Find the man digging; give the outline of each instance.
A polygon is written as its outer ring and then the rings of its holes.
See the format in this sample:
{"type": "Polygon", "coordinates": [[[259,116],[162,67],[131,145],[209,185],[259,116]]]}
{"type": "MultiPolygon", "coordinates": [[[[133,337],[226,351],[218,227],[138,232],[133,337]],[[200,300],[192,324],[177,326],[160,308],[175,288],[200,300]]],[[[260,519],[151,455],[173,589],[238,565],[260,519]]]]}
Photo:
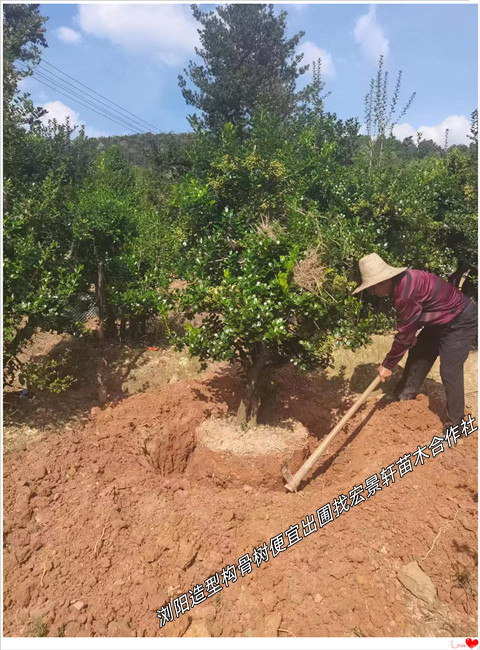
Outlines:
{"type": "Polygon", "coordinates": [[[477,334],[478,320],[476,305],[452,284],[430,273],[405,267],[398,268],[390,266],[375,252],[360,259],[359,264],[362,282],[353,292],[354,294],[366,289],[372,294],[382,297],[391,296],[397,316],[397,331],[390,351],[377,369],[378,375],[383,383],[388,378],[407,350],[410,350],[402,377],[394,390],[395,398],[401,400],[414,399],[437,357],[440,356],[440,375],[446,391],[447,404],[445,425],[457,424],[464,416],[464,382],[463,367],[477,334]],[[423,327],[417,339],[415,333],[423,327]]]}

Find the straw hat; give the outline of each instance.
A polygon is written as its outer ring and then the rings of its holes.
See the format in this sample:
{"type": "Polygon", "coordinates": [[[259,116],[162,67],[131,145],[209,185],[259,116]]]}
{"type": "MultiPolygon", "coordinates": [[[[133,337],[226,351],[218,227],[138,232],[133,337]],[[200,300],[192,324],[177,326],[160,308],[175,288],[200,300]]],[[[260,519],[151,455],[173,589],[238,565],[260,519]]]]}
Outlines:
{"type": "Polygon", "coordinates": [[[355,294],[367,288],[391,278],[393,278],[409,268],[407,267],[393,267],[388,264],[376,253],[372,253],[361,258],[359,262],[359,266],[362,279],[362,283],[351,293],[355,294]]]}

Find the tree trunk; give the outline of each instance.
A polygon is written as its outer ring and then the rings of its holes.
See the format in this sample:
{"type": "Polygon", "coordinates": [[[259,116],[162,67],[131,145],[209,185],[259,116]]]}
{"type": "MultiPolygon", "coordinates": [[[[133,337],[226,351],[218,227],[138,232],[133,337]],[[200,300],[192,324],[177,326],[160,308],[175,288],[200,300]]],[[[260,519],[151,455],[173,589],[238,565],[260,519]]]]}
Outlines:
{"type": "Polygon", "coordinates": [[[100,344],[102,347],[105,337],[105,300],[104,283],[103,262],[99,262],[98,265],[97,290],[98,311],[99,315],[99,338],[100,344]]]}
{"type": "Polygon", "coordinates": [[[122,316],[120,322],[120,329],[119,334],[121,343],[122,341],[123,343],[126,337],[126,320],[124,316],[122,316]]]}
{"type": "Polygon", "coordinates": [[[132,342],[137,340],[138,336],[139,321],[137,316],[131,316],[129,320],[129,340],[132,342]]]}
{"type": "Polygon", "coordinates": [[[116,322],[116,318],[110,306],[107,303],[107,312],[105,322],[105,332],[106,338],[111,340],[117,339],[118,335],[118,331],[116,322]]]}
{"type": "Polygon", "coordinates": [[[260,407],[266,380],[265,366],[268,360],[268,356],[262,352],[253,362],[247,371],[245,391],[244,398],[241,402],[237,412],[237,422],[244,428],[256,427],[258,411],[260,407]]]}

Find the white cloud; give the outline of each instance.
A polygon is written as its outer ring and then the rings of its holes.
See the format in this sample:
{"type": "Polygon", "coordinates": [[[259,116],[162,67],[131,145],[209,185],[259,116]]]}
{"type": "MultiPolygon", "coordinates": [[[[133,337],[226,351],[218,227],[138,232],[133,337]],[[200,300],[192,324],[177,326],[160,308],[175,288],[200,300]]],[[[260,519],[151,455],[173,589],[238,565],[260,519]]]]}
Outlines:
{"type": "Polygon", "coordinates": [[[302,4],[298,2],[296,2],[293,4],[287,5],[287,9],[290,11],[302,12],[306,10],[309,6],[308,4],[302,4]]]}
{"type": "MultiPolygon", "coordinates": [[[[64,124],[68,116],[71,126],[79,126],[85,122],[75,110],[58,100],[50,102],[47,102],[42,106],[49,112],[40,119],[47,126],[48,121],[55,119],[60,124],[64,124]]],[[[85,134],[91,138],[107,135],[105,132],[90,126],[85,126],[85,134]]],[[[79,132],[76,130],[73,137],[79,132]]]]}
{"type": "Polygon", "coordinates": [[[109,134],[104,131],[94,128],[96,127],[85,126],[85,133],[87,137],[93,138],[105,136],[112,135],[111,133],[109,134]]]}
{"type": "Polygon", "coordinates": [[[58,38],[63,42],[69,44],[77,44],[81,42],[82,38],[80,33],[68,27],[61,27],[56,30],[58,38]]]}
{"type": "Polygon", "coordinates": [[[399,124],[393,127],[393,134],[398,140],[402,141],[409,136],[413,136],[414,140],[416,140],[416,131],[411,125],[407,123],[399,124]]]}
{"type": "MultiPolygon", "coordinates": [[[[310,41],[307,41],[299,48],[304,54],[301,64],[312,64],[315,61],[321,58],[321,63],[322,75],[325,79],[332,78],[335,74],[335,67],[331,55],[324,49],[320,48],[310,41]]],[[[310,66],[311,71],[311,65],[310,66]]]]}
{"type": "Polygon", "coordinates": [[[375,64],[378,63],[380,55],[387,56],[389,49],[389,41],[385,36],[382,29],[377,20],[376,15],[376,8],[372,4],[369,8],[368,13],[357,19],[354,30],[355,41],[359,44],[363,54],[369,61],[375,64]]]}
{"type": "Polygon", "coordinates": [[[77,19],[78,23],[83,32],[109,40],[114,44],[133,52],[147,53],[169,66],[180,66],[187,57],[194,54],[194,47],[199,45],[199,38],[197,30],[197,23],[191,14],[190,8],[184,5],[162,4],[126,4],[106,3],[104,4],[80,4],[77,19]]]}
{"type": "Polygon", "coordinates": [[[396,125],[393,129],[393,133],[396,138],[402,141],[405,137],[413,136],[415,142],[417,131],[421,131],[423,140],[433,140],[438,146],[443,146],[445,142],[445,133],[448,128],[448,145],[463,144],[467,144],[471,143],[467,136],[470,132],[470,121],[464,116],[456,115],[452,115],[443,120],[439,125],[433,126],[421,126],[417,129],[407,123],[396,125]]]}
{"type": "Polygon", "coordinates": [[[49,112],[40,119],[45,124],[47,124],[49,120],[55,119],[59,124],[64,124],[68,116],[71,125],[79,125],[80,115],[74,110],[57,99],[56,101],[44,103],[43,107],[49,112]]]}

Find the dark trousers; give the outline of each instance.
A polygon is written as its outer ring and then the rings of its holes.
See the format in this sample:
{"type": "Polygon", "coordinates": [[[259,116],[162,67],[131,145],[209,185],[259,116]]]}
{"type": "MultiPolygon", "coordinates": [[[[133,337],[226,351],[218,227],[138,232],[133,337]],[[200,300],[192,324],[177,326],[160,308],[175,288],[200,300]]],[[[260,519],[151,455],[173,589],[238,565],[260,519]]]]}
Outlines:
{"type": "Polygon", "coordinates": [[[467,305],[457,317],[446,325],[432,326],[425,326],[418,337],[415,345],[410,350],[402,377],[395,389],[395,393],[399,399],[411,399],[416,396],[437,357],[440,356],[440,375],[446,391],[447,405],[447,420],[456,425],[464,416],[464,380],[463,367],[477,335],[478,319],[477,306],[471,300],[467,305]]]}

